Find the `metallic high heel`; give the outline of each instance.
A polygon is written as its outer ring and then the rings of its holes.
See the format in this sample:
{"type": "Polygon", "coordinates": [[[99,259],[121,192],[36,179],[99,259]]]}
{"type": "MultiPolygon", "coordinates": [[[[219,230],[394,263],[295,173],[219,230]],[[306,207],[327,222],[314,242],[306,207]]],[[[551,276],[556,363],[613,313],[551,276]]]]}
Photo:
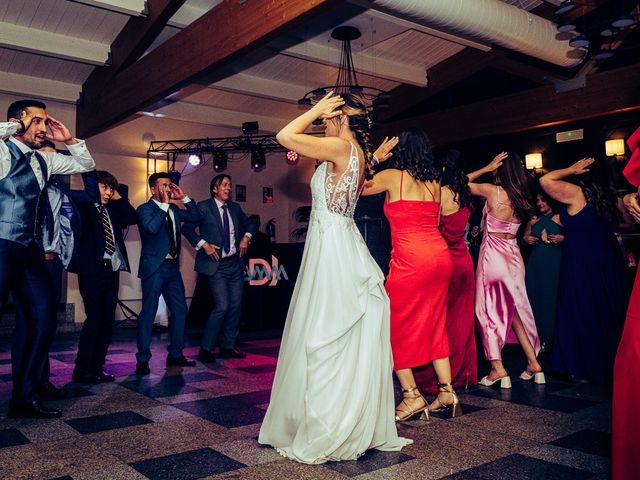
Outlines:
{"type": "Polygon", "coordinates": [[[422,413],[420,419],[429,420],[429,411],[428,409],[429,405],[425,398],[418,392],[414,393],[412,392],[417,391],[417,387],[411,387],[407,389],[402,389],[403,394],[403,399],[396,408],[395,422],[400,422],[407,421],[418,413],[422,413]],[[413,411],[405,401],[404,398],[411,399],[415,399],[422,398],[425,404],[425,406],[413,411]],[[399,416],[398,412],[406,414],[405,416],[399,416]],[[400,408],[404,404],[405,408],[400,408]],[[410,396],[406,394],[413,394],[410,396]]]}
{"type": "Polygon", "coordinates": [[[537,384],[545,384],[546,382],[545,376],[543,372],[537,372],[533,374],[529,374],[527,370],[525,370],[520,374],[519,378],[525,381],[529,381],[533,379],[534,383],[537,384]]]}
{"type": "Polygon", "coordinates": [[[438,383],[439,391],[442,393],[448,393],[452,395],[453,402],[450,404],[444,404],[439,398],[439,394],[436,398],[433,403],[437,402],[441,405],[435,409],[428,408],[431,413],[442,412],[451,412],[451,418],[458,417],[463,414],[462,408],[457,395],[451,383],[443,383],[445,384],[438,383]],[[452,389],[450,390],[446,389],[449,387],[452,389]]]}

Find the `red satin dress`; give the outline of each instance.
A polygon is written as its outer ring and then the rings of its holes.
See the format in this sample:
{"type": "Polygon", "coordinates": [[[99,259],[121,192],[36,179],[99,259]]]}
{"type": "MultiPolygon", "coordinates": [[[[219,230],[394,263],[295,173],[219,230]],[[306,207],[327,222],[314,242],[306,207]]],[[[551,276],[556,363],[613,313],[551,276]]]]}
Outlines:
{"type": "MultiPolygon", "coordinates": [[[[637,271],[620,344],[618,348],[614,366],[613,385],[612,440],[612,461],[611,466],[612,480],[623,480],[638,478],[640,470],[640,395],[640,330],[640,275],[637,271]]],[[[624,171],[626,177],[635,187],[640,183],[640,127],[627,141],[632,155],[624,171]]]]}
{"type": "MultiPolygon", "coordinates": [[[[477,384],[477,352],[474,334],[474,313],[475,279],[473,263],[464,239],[465,228],[471,212],[465,207],[452,214],[441,217],[439,229],[448,246],[453,266],[453,271],[447,295],[447,310],[446,329],[450,350],[449,358],[451,367],[452,382],[455,387],[464,387],[469,384],[477,384]]],[[[432,394],[438,394],[437,377],[432,365],[415,369],[414,374],[416,383],[420,390],[432,394]]]]}
{"type": "MultiPolygon", "coordinates": [[[[447,294],[452,272],[452,263],[448,248],[438,228],[439,212],[440,206],[438,202],[428,201],[403,200],[401,192],[400,200],[384,203],[384,211],[391,228],[392,247],[390,269],[386,284],[386,289],[390,299],[391,315],[391,344],[395,370],[417,367],[433,360],[449,356],[449,344],[446,331],[446,316],[447,294]]],[[[402,175],[400,188],[402,193],[402,175]]]]}

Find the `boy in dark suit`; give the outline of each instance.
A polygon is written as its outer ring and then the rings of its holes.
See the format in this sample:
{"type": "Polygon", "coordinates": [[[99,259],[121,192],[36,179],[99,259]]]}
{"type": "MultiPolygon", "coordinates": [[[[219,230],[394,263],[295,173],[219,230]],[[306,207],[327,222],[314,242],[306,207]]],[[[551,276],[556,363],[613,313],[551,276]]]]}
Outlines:
{"type": "Polygon", "coordinates": [[[104,364],[114,325],[119,285],[119,271],[131,272],[122,232],[127,226],[136,224],[137,220],[136,212],[129,202],[119,193],[117,180],[107,171],[97,171],[100,198],[98,202],[89,201],[77,203],[82,221],[82,232],[79,244],[67,270],[78,274],[79,288],[87,317],[84,323],[80,337],[75,367],[72,378],[76,382],[90,384],[115,381],[115,377],[102,369],[104,364]]]}
{"type": "Polygon", "coordinates": [[[150,373],[149,365],[153,323],[157,311],[159,298],[161,293],[171,312],[169,327],[170,344],[166,361],[167,366],[195,367],[195,362],[186,359],[182,353],[184,345],[184,334],[187,311],[184,286],[179,267],[181,222],[186,221],[196,222],[200,220],[196,202],[190,199],[177,184],[172,183],[168,173],[153,173],[149,178],[149,185],[152,195],[151,199],[137,208],[138,223],[142,247],[138,276],[142,281],[142,308],[138,321],[138,345],[136,374],[145,375],[150,373]],[[181,209],[170,203],[172,199],[182,201],[187,210],[181,209]]]}
{"type": "Polygon", "coordinates": [[[210,186],[211,199],[200,203],[198,207],[202,218],[199,222],[190,222],[184,226],[183,233],[197,251],[195,269],[199,273],[206,275],[214,301],[214,307],[207,322],[199,354],[199,361],[211,363],[216,361],[211,351],[218,345],[218,336],[221,332],[219,355],[224,358],[244,358],[245,354],[235,348],[236,340],[238,335],[244,283],[244,275],[241,257],[245,255],[252,235],[256,228],[237,203],[230,201],[231,177],[225,174],[218,174],[212,180],[210,186]]]}

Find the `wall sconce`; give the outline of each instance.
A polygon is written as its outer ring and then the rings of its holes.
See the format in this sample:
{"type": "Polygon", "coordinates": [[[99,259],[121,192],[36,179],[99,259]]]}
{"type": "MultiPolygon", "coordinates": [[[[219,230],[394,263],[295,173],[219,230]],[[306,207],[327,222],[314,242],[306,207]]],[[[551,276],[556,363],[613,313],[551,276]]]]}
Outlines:
{"type": "Polygon", "coordinates": [[[605,148],[607,156],[617,156],[625,154],[625,150],[624,139],[612,139],[605,141],[605,148]]]}
{"type": "Polygon", "coordinates": [[[532,170],[539,169],[543,168],[542,157],[542,153],[530,153],[525,156],[525,163],[526,169],[532,170]]]}

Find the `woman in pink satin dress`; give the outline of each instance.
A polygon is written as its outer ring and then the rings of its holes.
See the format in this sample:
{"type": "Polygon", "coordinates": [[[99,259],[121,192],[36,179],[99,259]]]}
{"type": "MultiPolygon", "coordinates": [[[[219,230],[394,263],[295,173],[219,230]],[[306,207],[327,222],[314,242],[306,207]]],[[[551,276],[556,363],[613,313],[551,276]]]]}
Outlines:
{"type": "Polygon", "coordinates": [[[546,381],[537,357],[541,347],[531,307],[527,296],[525,284],[525,268],[515,236],[522,222],[532,215],[533,209],[528,193],[527,182],[522,162],[516,154],[501,152],[485,167],[468,175],[472,194],[484,197],[486,201],[483,213],[483,236],[476,275],[476,292],[475,311],[481,333],[486,358],[491,362],[491,372],[480,380],[481,385],[490,386],[499,381],[502,388],[511,388],[511,380],[502,362],[501,351],[508,337],[514,334],[523,349],[527,359],[527,366],[520,376],[521,380],[532,380],[540,385],[546,381]],[[495,184],[471,183],[484,174],[494,173],[495,184]]]}

